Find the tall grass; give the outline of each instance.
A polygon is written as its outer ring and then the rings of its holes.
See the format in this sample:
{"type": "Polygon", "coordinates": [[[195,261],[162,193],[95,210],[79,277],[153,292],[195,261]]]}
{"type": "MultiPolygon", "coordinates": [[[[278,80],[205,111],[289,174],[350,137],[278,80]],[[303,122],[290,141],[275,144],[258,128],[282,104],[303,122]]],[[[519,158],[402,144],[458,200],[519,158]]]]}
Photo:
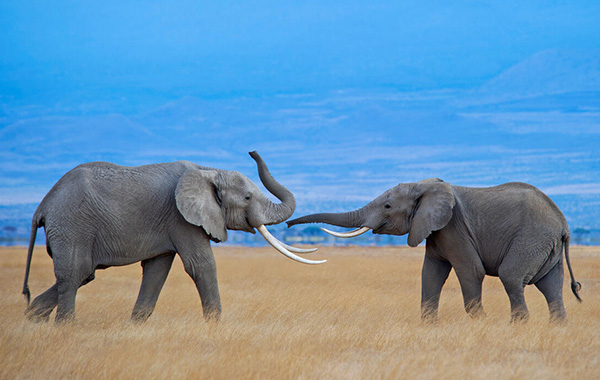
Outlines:
{"type": "MultiPolygon", "coordinates": [[[[200,302],[192,280],[185,274],[180,261],[176,260],[153,315],[142,326],[130,323],[129,318],[141,280],[140,265],[98,271],[96,280],[80,289],[77,299],[77,319],[72,323],[56,327],[53,323],[31,323],[24,318],[25,300],[20,296],[26,253],[24,248],[0,248],[0,379],[77,379],[202,378],[233,379],[237,378],[348,379],[382,378],[589,379],[600,379],[600,248],[572,247],[572,261],[577,279],[582,283],[583,304],[578,304],[570,293],[567,279],[564,293],[569,322],[564,325],[550,325],[545,300],[535,287],[527,287],[525,296],[532,316],[526,325],[510,325],[508,299],[498,279],[487,277],[484,283],[483,300],[487,318],[474,321],[466,315],[458,282],[453,273],[442,291],[439,322],[432,326],[420,322],[420,271],[424,248],[396,248],[322,247],[318,256],[330,259],[326,265],[305,266],[283,258],[271,249],[220,248],[215,248],[223,310],[220,323],[204,323],[200,302]]],[[[54,283],[52,263],[42,248],[36,248],[29,283],[34,297],[54,283]]]]}

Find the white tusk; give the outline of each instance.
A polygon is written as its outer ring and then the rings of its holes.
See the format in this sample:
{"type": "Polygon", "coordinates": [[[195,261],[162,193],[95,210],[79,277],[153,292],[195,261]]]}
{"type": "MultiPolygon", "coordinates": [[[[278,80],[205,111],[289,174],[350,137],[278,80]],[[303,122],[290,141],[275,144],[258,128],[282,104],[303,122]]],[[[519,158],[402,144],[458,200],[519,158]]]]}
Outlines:
{"type": "Polygon", "coordinates": [[[318,250],[318,248],[309,248],[303,249],[305,248],[299,248],[285,244],[285,243],[279,241],[280,244],[289,251],[291,252],[303,254],[301,253],[310,253],[314,252],[318,250]]]}
{"type": "Polygon", "coordinates": [[[323,228],[321,228],[323,231],[331,235],[338,237],[345,238],[349,238],[358,236],[363,234],[370,230],[370,228],[368,227],[362,227],[355,230],[348,232],[344,233],[340,232],[336,232],[323,228]]]}
{"type": "Polygon", "coordinates": [[[289,258],[302,263],[309,264],[321,264],[326,262],[328,260],[322,260],[318,261],[305,259],[298,256],[286,249],[284,244],[279,241],[272,235],[270,233],[264,225],[260,225],[257,229],[269,244],[270,244],[281,253],[289,258]]]}

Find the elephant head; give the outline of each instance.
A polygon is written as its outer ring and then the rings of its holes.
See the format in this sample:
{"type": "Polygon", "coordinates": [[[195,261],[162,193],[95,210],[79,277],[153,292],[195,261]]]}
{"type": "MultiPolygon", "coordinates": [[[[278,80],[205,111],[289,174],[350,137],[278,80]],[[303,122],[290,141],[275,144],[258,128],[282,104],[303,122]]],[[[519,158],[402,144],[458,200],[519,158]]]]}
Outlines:
{"type": "Polygon", "coordinates": [[[339,237],[354,237],[371,230],[376,234],[404,235],[408,233],[408,244],[413,247],[418,245],[434,231],[440,230],[450,221],[455,203],[453,192],[448,184],[439,179],[429,179],[414,183],[400,184],[387,191],[360,209],[344,213],[321,213],[304,216],[287,222],[288,227],[298,224],[309,223],[324,223],[337,226],[357,229],[347,233],[338,233],[324,229],[324,231],[339,237]]]}
{"type": "Polygon", "coordinates": [[[317,249],[301,249],[289,246],[279,241],[271,235],[265,226],[283,222],[293,214],[296,205],[294,195],[272,177],[265,163],[257,152],[249,153],[257,164],[259,176],[264,186],[282,202],[278,204],[271,202],[252,181],[239,172],[200,168],[187,169],[180,178],[175,191],[175,196],[177,208],[187,222],[202,227],[211,239],[216,242],[223,242],[227,240],[227,230],[240,230],[255,233],[255,227],[270,244],[283,254],[297,261],[309,264],[319,264],[327,260],[317,261],[307,260],[297,256],[293,252],[300,253],[313,252],[317,249]]]}

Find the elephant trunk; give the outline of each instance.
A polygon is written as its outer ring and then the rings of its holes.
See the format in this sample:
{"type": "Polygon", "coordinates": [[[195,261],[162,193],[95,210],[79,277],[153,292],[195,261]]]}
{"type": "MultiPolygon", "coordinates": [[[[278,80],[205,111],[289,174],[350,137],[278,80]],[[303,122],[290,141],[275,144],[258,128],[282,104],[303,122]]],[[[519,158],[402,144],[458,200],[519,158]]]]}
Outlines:
{"type": "Polygon", "coordinates": [[[298,224],[315,223],[323,223],[347,228],[362,227],[363,222],[362,209],[352,211],[343,213],[320,213],[308,215],[288,221],[287,223],[288,227],[298,224]]]}
{"type": "Polygon", "coordinates": [[[282,202],[278,204],[268,201],[266,213],[269,220],[268,224],[277,224],[286,220],[294,213],[296,205],[295,199],[292,193],[273,178],[261,156],[255,151],[249,153],[252,158],[256,161],[259,176],[261,181],[267,190],[282,202]]]}

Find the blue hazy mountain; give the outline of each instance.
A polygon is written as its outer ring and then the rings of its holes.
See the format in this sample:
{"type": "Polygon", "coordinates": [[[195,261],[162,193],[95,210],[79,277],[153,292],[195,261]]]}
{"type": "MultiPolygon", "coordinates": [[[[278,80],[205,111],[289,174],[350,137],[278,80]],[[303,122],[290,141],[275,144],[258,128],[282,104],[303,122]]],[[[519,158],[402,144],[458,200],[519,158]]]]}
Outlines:
{"type": "MultiPolygon", "coordinates": [[[[563,210],[572,228],[587,231],[600,228],[600,52],[592,49],[583,51],[559,50],[542,51],[508,68],[481,85],[466,89],[402,90],[391,88],[372,88],[216,96],[173,96],[135,91],[99,92],[92,98],[71,98],[55,103],[22,104],[18,101],[3,98],[0,108],[0,206],[0,236],[27,235],[30,215],[42,197],[65,172],[82,162],[102,160],[131,165],[186,159],[204,165],[240,171],[259,183],[254,163],[246,153],[252,150],[259,151],[278,180],[294,192],[298,200],[297,215],[318,211],[339,211],[358,207],[398,183],[437,177],[458,185],[489,186],[511,181],[522,181],[534,184],[549,194],[563,210]]],[[[402,240],[379,240],[383,244],[402,240]]],[[[294,233],[276,229],[277,233],[294,233]]]]}
{"type": "Polygon", "coordinates": [[[551,49],[542,51],[531,56],[518,64],[511,67],[487,82],[477,90],[481,94],[487,94],[502,99],[512,100],[560,94],[596,92],[600,91],[600,52],[596,49],[583,50],[573,49],[551,49]]]}

